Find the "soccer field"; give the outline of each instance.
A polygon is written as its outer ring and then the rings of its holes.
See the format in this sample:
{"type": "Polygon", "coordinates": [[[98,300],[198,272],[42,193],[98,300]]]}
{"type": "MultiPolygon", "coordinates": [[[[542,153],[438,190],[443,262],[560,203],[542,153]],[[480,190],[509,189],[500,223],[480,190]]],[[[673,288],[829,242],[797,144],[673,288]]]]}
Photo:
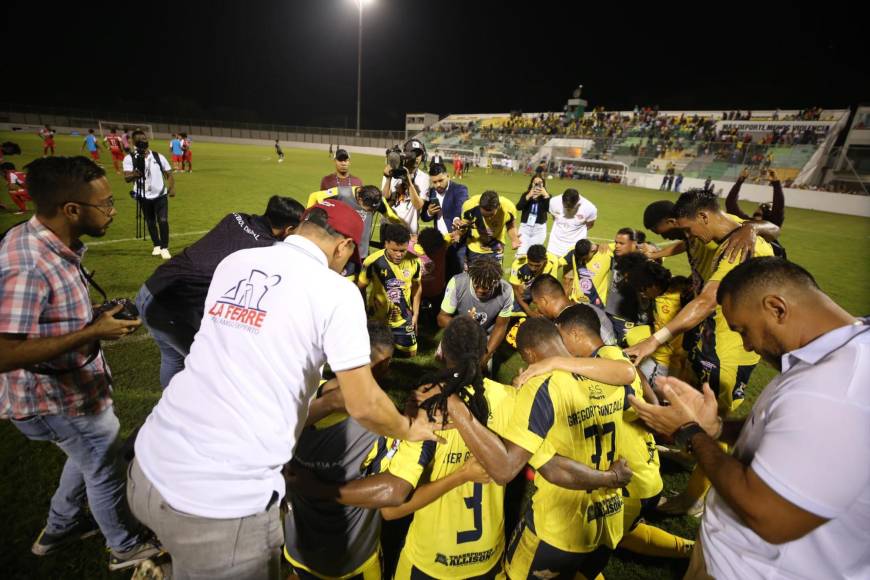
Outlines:
{"type": "MultiPolygon", "coordinates": [[[[309,193],[318,189],[321,176],[333,171],[333,163],[326,152],[285,148],[285,161],[279,165],[272,146],[193,143],[193,173],[176,175],[177,197],[170,200],[170,251],[174,254],[197,239],[230,211],[262,213],[271,194],[290,196],[305,202],[309,193]]],[[[29,548],[42,526],[63,465],[63,453],[46,443],[29,442],[10,424],[0,421],[0,465],[5,466],[0,492],[0,517],[4,523],[4,544],[0,553],[0,568],[5,578],[102,578],[110,576],[101,535],[55,555],[37,559],[29,548]]],[[[870,255],[862,248],[870,239],[870,219],[788,208],[781,238],[791,260],[807,268],[832,298],[856,316],[870,313],[870,255]]],[[[102,156],[115,197],[118,213],[105,238],[86,241],[90,247],[83,262],[111,297],[134,297],[144,281],[163,260],[151,256],[151,241],[135,240],[135,206],[121,177],[113,173],[109,154],[103,149],[102,156]]],[[[158,377],[159,352],[143,329],[130,337],[105,346],[113,374],[115,408],[120,420],[124,437],[143,421],[160,396],[158,377]]],[[[599,216],[590,236],[610,239],[619,227],[643,228],[642,215],[647,203],[676,195],[622,186],[574,180],[571,184],[598,206],[599,216]]],[[[604,572],[607,579],[680,577],[685,563],[646,559],[619,551],[604,572]]],[[[397,402],[421,374],[421,366],[433,366],[434,338],[422,338],[419,358],[395,361],[386,387],[397,402]]],[[[494,173],[488,176],[479,168],[463,180],[473,196],[491,188],[515,201],[528,183],[527,175],[494,173]]],[[[41,140],[35,135],[0,133],[0,141],[16,141],[25,155],[6,158],[19,168],[41,154],[41,140]]],[[[367,183],[379,184],[384,164],[382,157],[353,154],[352,173],[367,183]]],[[[761,388],[775,373],[762,363],[755,371],[741,412],[745,413],[761,388]]],[[[698,520],[688,517],[663,520],[657,525],[693,538],[698,520]]],[[[58,136],[57,155],[80,155],[81,137],[58,136]]],[[[682,487],[688,474],[668,467],[664,473],[666,489],[682,487]]],[[[516,355],[502,366],[500,380],[509,383],[521,363],[516,355]]],[[[665,261],[675,273],[688,274],[688,263],[682,256],[665,261]]],[[[31,214],[22,217],[0,212],[0,233],[31,214]]],[[[560,194],[570,183],[556,179],[548,182],[550,194],[560,194]]],[[[154,141],[151,147],[168,157],[167,141],[154,141]]],[[[5,205],[14,207],[4,190],[0,198],[5,205]]],[[[504,261],[506,270],[512,258],[511,251],[504,261]]],[[[743,205],[749,214],[755,204],[743,205]]],[[[127,577],[130,573],[119,573],[113,577],[127,577]]]]}

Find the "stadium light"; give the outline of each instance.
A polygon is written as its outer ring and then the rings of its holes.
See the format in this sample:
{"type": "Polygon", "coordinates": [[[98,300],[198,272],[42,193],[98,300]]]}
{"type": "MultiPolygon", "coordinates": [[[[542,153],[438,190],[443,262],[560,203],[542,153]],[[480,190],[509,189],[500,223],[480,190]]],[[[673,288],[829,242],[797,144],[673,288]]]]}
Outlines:
{"type": "Polygon", "coordinates": [[[371,3],[372,0],[355,0],[359,10],[358,46],[358,66],[357,99],[356,135],[359,136],[361,127],[361,74],[362,52],[363,15],[363,8],[364,4],[371,3]]]}

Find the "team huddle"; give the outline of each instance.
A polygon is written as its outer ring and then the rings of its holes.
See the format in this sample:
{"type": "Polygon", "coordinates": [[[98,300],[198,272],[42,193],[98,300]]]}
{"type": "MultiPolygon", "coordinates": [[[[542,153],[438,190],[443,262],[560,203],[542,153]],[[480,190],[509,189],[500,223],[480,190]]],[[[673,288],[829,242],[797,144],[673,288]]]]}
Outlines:
{"type": "MultiPolygon", "coordinates": [[[[657,557],[689,557],[693,542],[644,523],[643,516],[658,508],[663,490],[657,442],[629,404],[629,397],[657,401],[650,384],[656,377],[675,376],[710,386],[718,395],[722,417],[739,405],[758,356],[744,349],[740,336],[730,330],[715,300],[716,286],[747,252],[755,256],[771,255],[779,227],[769,222],[724,214],[713,194],[693,189],[675,202],[653,202],[644,213],[645,227],[675,243],[660,249],[646,242],[642,231],[622,227],[610,243],[593,243],[586,237],[597,216],[596,206],[572,189],[551,198],[539,173],[516,205],[492,191],[468,198],[467,189],[450,180],[437,157],[427,169],[432,188],[420,195],[414,186],[422,181],[413,171],[382,192],[375,186],[340,187],[313,193],[309,206],[336,198],[355,208],[365,220],[364,245],[381,217],[380,239],[358,269],[344,269],[367,296],[372,366],[384,375],[391,356],[416,356],[418,334],[427,332],[426,313],[437,309],[436,324],[445,328],[436,354],[444,369],[423,379],[411,398],[422,409],[439,411],[453,423],[438,442],[410,442],[371,435],[340,410],[317,419],[318,403],[336,395],[336,380],[323,383],[288,470],[290,512],[285,518],[285,556],[301,578],[377,577],[381,568],[377,541],[380,520],[414,515],[395,573],[397,578],[461,578],[598,576],[616,546],[657,557]],[[529,509],[516,521],[506,522],[505,487],[529,464],[534,470],[534,492],[529,509]],[[528,367],[510,387],[493,381],[493,358],[504,342],[517,350],[528,367]],[[672,276],[659,258],[686,253],[693,278],[672,276]],[[518,251],[507,281],[502,274],[503,250],[508,242],[518,251]],[[420,208],[419,221],[407,219],[404,205],[420,208]],[[423,220],[436,222],[436,228],[416,229],[423,220]],[[555,220],[545,247],[548,214],[555,220]]],[[[694,474],[687,490],[660,507],[671,514],[697,510],[706,488],[702,472],[694,474]]]]}
{"type": "MultiPolygon", "coordinates": [[[[305,205],[289,197],[272,196],[262,215],[231,212],[203,237],[161,264],[141,287],[135,301],[141,320],[115,320],[116,308],[93,318],[88,300],[67,304],[70,321],[89,320],[62,374],[44,372],[37,357],[4,367],[6,414],[25,435],[36,440],[55,440],[29,422],[54,404],[109,423],[107,441],[118,441],[107,365],[97,346],[89,359],[79,345],[126,336],[143,323],[160,350],[162,397],[121,452],[113,443],[102,463],[127,465],[127,475],[106,475],[90,521],[64,497],[84,493],[88,462],[81,462],[81,486],[64,479],[33,552],[41,556],[100,527],[111,549],[110,569],[128,568],[168,552],[174,578],[279,578],[282,558],[299,579],[456,578],[600,578],[615,548],[654,558],[703,559],[699,544],[650,524],[651,515],[701,514],[712,476],[709,463],[686,452],[709,434],[708,457],[727,448],[722,430],[730,414],[742,404],[752,371],[771,346],[739,324],[722,310],[735,286],[763,285],[741,268],[795,269],[790,279],[813,279],[786,261],[778,238],[784,217],[780,184],[773,180],[774,202],[751,215],[739,213],[736,184],[725,212],[713,192],[696,188],[644,208],[643,227],[670,242],[657,246],[630,223],[603,238],[589,238],[599,216],[595,204],[572,188],[551,196],[545,174],[535,173],[516,204],[491,189],[476,195],[451,178],[440,156],[428,159],[422,142],[411,140],[386,164],[381,185],[367,185],[350,173],[350,153],[340,147],[334,154],[335,172],[324,177],[305,205]],[[391,382],[391,362],[434,355],[434,363],[404,388],[406,399],[401,412],[381,386],[391,382]],[[660,473],[663,456],[697,461],[686,488],[668,496],[660,473]],[[657,410],[678,408],[687,417],[657,432],[674,436],[675,447],[652,433],[657,410]],[[411,518],[401,547],[385,541],[385,521],[411,518]],[[685,254],[690,276],[673,275],[662,261],[685,254]],[[525,365],[516,377],[507,376],[506,360],[517,353],[525,365]],[[507,275],[503,257],[509,244],[516,254],[507,275]],[[43,399],[30,397],[30,380],[42,385],[43,399]],[[87,381],[89,392],[71,398],[67,393],[87,381]],[[713,406],[702,416],[699,396],[713,406]]],[[[61,295],[25,281],[48,270],[73,293],[86,297],[90,276],[69,254],[84,251],[77,235],[103,236],[116,212],[104,171],[86,158],[37,159],[27,174],[38,215],[11,230],[0,246],[9,263],[0,269],[0,297],[20,306],[1,321],[0,339],[24,333],[45,301],[53,309],[61,295]],[[52,232],[69,232],[66,247],[52,232]]],[[[862,323],[830,307],[853,329],[862,323]]],[[[63,448],[70,457],[95,451],[63,448]]]]}

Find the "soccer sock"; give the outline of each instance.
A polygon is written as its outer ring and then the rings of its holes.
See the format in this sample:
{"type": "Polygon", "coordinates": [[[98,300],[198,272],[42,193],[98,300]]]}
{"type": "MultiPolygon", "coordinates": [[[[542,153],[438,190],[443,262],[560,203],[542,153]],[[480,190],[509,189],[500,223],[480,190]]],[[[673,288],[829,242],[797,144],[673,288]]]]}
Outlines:
{"type": "Polygon", "coordinates": [[[689,558],[695,542],[678,536],[654,526],[643,523],[639,523],[632,531],[624,535],[619,547],[635,553],[651,557],[668,558],[689,558]]]}
{"type": "Polygon", "coordinates": [[[26,211],[26,207],[25,198],[21,196],[14,193],[10,193],[10,197],[15,204],[22,212],[26,211]]]}

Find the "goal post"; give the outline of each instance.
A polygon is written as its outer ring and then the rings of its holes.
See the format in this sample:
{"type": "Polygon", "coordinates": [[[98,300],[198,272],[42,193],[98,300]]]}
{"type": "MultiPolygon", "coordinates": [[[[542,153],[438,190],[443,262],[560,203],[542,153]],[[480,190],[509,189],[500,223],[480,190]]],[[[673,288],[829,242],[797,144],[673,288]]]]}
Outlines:
{"type": "Polygon", "coordinates": [[[137,129],[144,131],[147,134],[150,141],[154,140],[153,126],[151,124],[138,122],[123,122],[107,120],[98,120],[99,133],[102,139],[114,129],[121,133],[126,129],[131,132],[137,129]]]}

